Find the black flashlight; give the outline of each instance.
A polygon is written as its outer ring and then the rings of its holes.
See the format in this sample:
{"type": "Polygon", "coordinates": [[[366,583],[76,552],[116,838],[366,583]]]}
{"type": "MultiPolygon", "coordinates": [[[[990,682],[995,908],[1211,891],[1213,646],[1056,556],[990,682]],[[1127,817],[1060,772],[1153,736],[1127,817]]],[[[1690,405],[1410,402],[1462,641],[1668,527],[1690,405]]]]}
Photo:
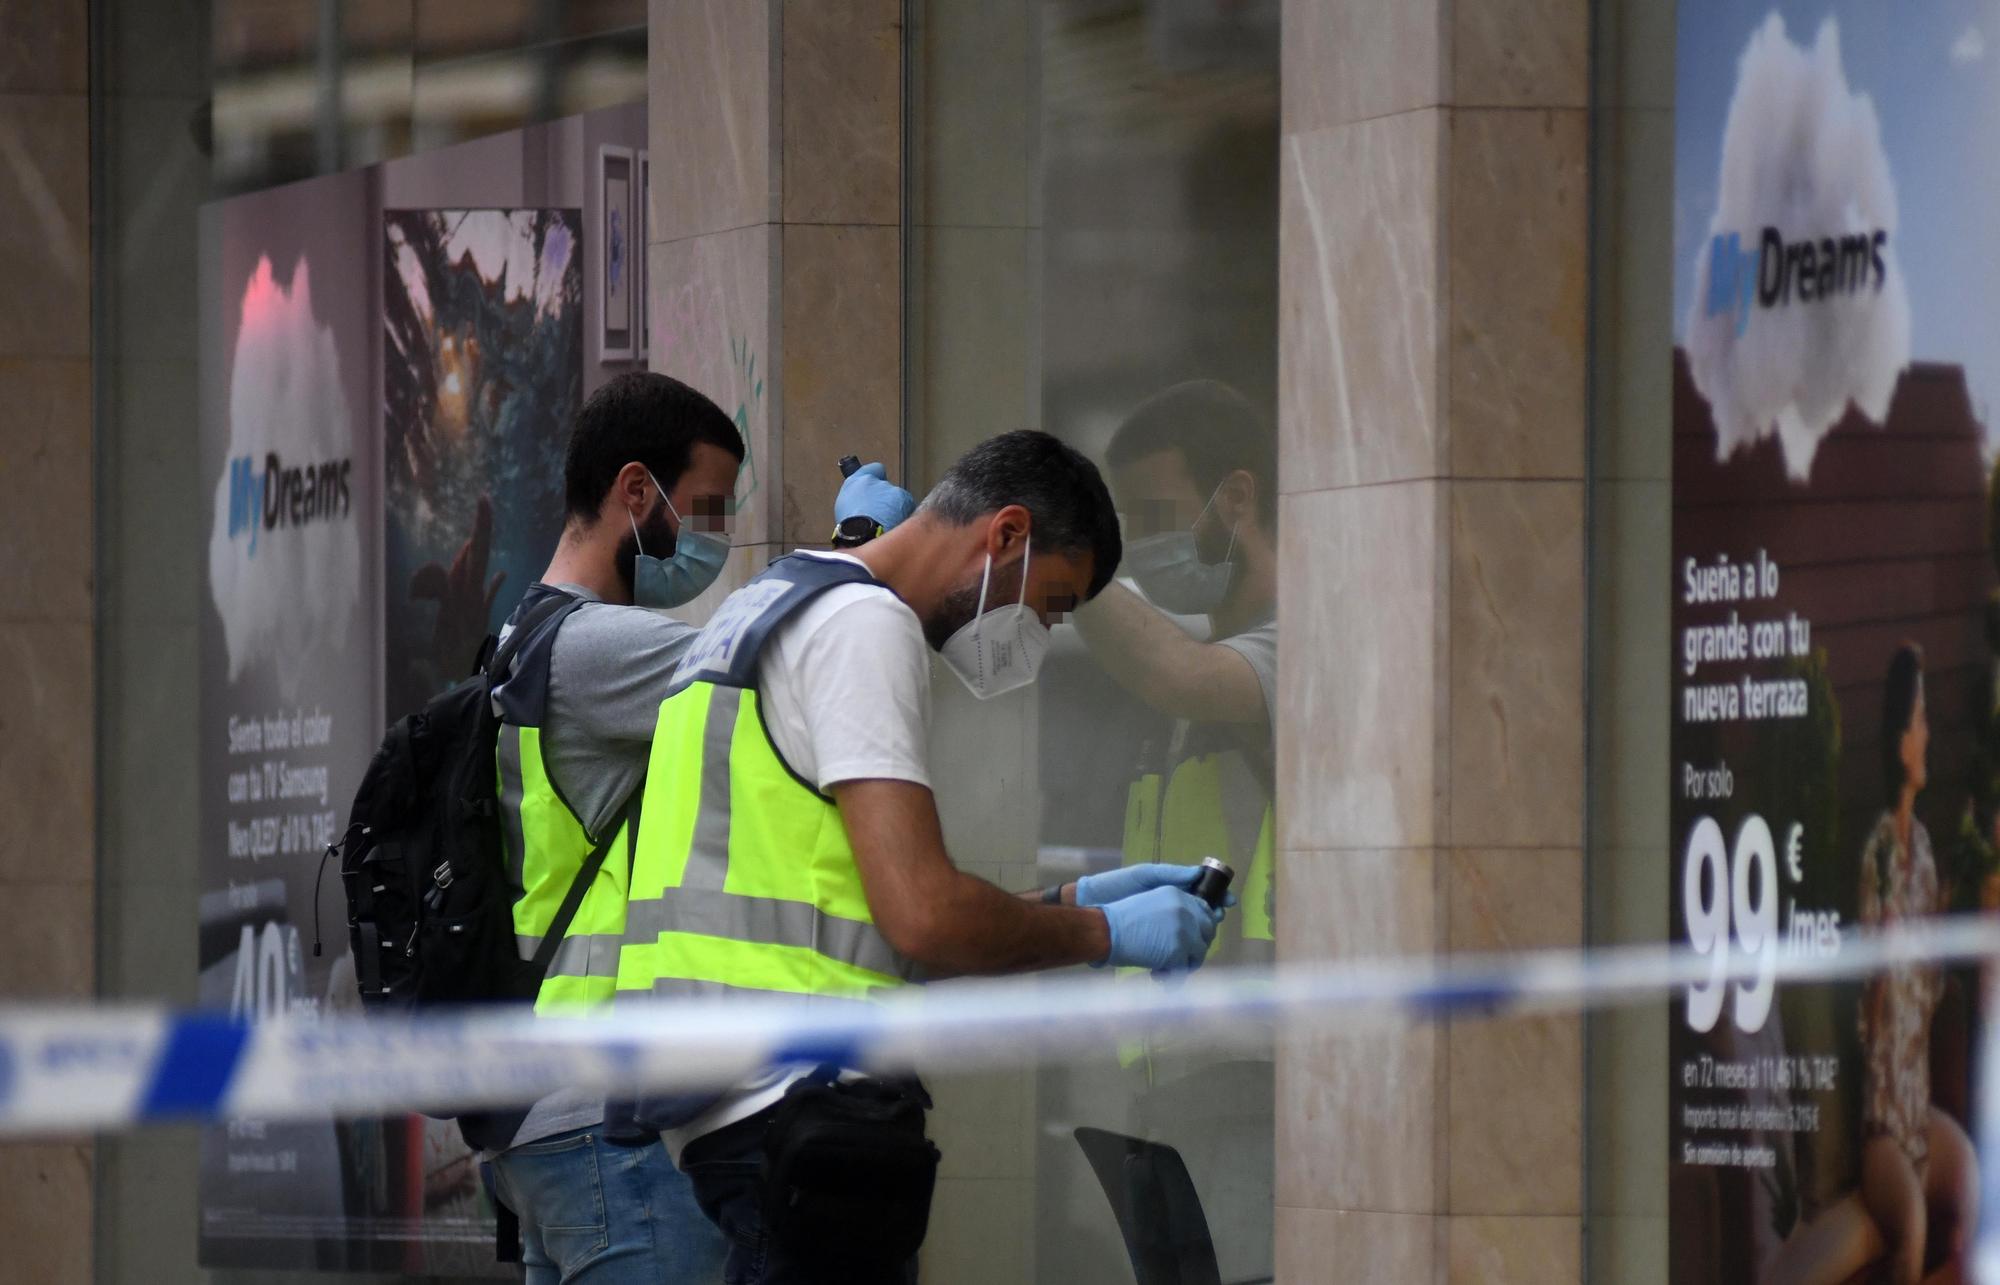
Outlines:
{"type": "Polygon", "coordinates": [[[1233,878],[1233,870],[1229,865],[1213,857],[1204,857],[1199,864],[1197,877],[1188,890],[1190,894],[1204,901],[1212,907],[1219,909],[1223,907],[1229,886],[1233,878]]]}

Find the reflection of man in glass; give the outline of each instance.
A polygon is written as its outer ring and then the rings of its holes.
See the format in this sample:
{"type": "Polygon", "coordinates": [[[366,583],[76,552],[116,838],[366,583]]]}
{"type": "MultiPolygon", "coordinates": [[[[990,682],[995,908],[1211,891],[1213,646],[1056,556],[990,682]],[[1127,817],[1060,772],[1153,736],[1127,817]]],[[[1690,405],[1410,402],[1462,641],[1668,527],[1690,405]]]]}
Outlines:
{"type": "Polygon", "coordinates": [[[1172,386],[1139,405],[1116,431],[1107,453],[1112,489],[1124,517],[1127,555],[1121,571],[1132,575],[1145,599],[1116,583],[1074,616],[1079,631],[1109,675],[1145,702],[1178,721],[1164,743],[1148,746],[1128,795],[1123,847],[1126,863],[1222,858],[1234,868],[1242,915],[1231,918],[1210,955],[1211,964],[1270,960],[1274,941],[1271,711],[1276,679],[1276,502],[1274,441],[1268,422],[1238,393],[1217,381],[1199,380],[1172,386]],[[1206,619],[1205,640],[1165,613],[1206,619]]]}
{"type": "MultiPolygon", "coordinates": [[[[1240,906],[1215,939],[1208,965],[1270,962],[1275,952],[1275,891],[1272,802],[1272,710],[1276,680],[1276,524],[1275,447],[1271,425],[1241,394],[1216,381],[1175,384],[1140,404],[1117,429],[1106,453],[1111,487],[1125,524],[1126,556],[1120,572],[1134,578],[1140,594],[1116,582],[1072,617],[1095,659],[1119,684],[1173,721],[1171,731],[1143,749],[1127,793],[1123,846],[1124,863],[1191,862],[1212,854],[1231,865],[1240,906]]],[[[1163,1038],[1119,1050],[1129,1083],[1132,1124],[1149,1139],[1175,1148],[1195,1183],[1225,1280],[1263,1277],[1271,1271],[1273,1086],[1271,1057],[1218,1051],[1197,1041],[1163,1038]]]]}

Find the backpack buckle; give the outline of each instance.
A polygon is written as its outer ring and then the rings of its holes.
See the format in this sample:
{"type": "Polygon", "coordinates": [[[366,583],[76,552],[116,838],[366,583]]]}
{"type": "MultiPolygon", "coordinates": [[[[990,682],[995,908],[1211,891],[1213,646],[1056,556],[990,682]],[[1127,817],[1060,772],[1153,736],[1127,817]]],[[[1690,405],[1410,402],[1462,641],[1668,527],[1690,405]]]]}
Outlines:
{"type": "Polygon", "coordinates": [[[452,884],[454,877],[449,860],[439,864],[434,872],[433,877],[435,885],[440,889],[448,888],[452,884]]]}

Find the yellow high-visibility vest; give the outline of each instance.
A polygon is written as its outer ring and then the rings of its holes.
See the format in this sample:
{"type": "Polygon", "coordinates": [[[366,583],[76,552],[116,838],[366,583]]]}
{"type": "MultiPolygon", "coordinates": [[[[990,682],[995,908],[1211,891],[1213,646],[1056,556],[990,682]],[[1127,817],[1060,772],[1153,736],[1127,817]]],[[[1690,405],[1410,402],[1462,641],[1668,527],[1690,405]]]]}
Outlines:
{"type": "MultiPolygon", "coordinates": [[[[537,630],[536,636],[521,645],[497,697],[502,719],[496,755],[504,853],[513,890],[512,916],[517,946],[522,959],[532,959],[590,854],[599,846],[545,769],[540,724],[555,634],[568,613],[565,609],[537,630]]],[[[624,935],[630,817],[622,814],[611,846],[571,920],[536,996],[537,1013],[575,1010],[608,1002],[613,996],[618,951],[624,935]]],[[[519,613],[525,616],[536,594],[561,592],[537,585],[519,613]]]]}
{"type": "MultiPolygon", "coordinates": [[[[1238,875],[1232,887],[1240,902],[1223,920],[1207,959],[1216,964],[1267,964],[1275,961],[1275,873],[1273,811],[1268,797],[1263,802],[1256,837],[1247,854],[1242,849],[1245,826],[1232,826],[1223,784],[1226,749],[1183,757],[1167,771],[1143,771],[1128,788],[1122,856],[1125,865],[1154,862],[1189,863],[1210,855],[1227,862],[1238,875]]],[[[1120,1065],[1154,1078],[1156,1050],[1153,1040],[1127,1040],[1118,1045],[1120,1065]]]]}
{"type": "Polygon", "coordinates": [[[1247,828],[1231,827],[1223,789],[1224,755],[1234,751],[1217,751],[1184,758],[1172,766],[1170,774],[1145,772],[1128,789],[1123,848],[1125,865],[1159,861],[1187,863],[1212,855],[1228,863],[1239,875],[1234,888],[1240,903],[1224,923],[1212,951],[1267,963],[1275,943],[1275,868],[1273,810],[1266,798],[1254,841],[1245,852],[1242,835],[1247,828]]]}
{"type": "Polygon", "coordinates": [[[679,996],[758,991],[853,1001],[904,983],[914,971],[877,930],[840,814],[834,802],[794,773],[773,745],[758,706],[756,656],[775,626],[825,588],[874,581],[858,564],[793,556],[779,561],[725,602],[681,663],[677,690],[662,703],[642,799],[616,984],[619,995],[646,993],[679,996]]]}
{"type": "MultiPolygon", "coordinates": [[[[509,869],[520,889],[512,908],[517,946],[522,959],[532,959],[586,860],[597,845],[548,776],[541,753],[539,728],[502,724],[497,752],[504,844],[509,869]]],[[[619,952],[625,932],[627,863],[621,856],[631,845],[629,818],[621,818],[612,845],[565,931],[536,997],[536,1012],[583,1008],[611,1000],[619,952]]]]}

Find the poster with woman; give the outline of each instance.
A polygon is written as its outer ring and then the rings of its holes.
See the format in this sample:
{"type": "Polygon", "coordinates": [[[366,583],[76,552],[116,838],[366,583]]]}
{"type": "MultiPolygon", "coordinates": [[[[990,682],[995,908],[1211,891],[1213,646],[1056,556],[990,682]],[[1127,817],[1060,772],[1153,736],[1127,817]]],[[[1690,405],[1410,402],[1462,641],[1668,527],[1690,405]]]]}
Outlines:
{"type": "Polygon", "coordinates": [[[1995,438],[1987,410],[2000,377],[2000,263],[1980,250],[2000,179],[2000,154],[1983,142],[2000,112],[2000,85],[1985,63],[1989,5],[1683,0],[1678,12],[1673,393],[1673,740],[1669,897],[1675,934],[1714,962],[1718,975],[1676,997],[1670,1021],[1670,1275],[1677,1283],[1958,1280],[1982,1181],[1970,1142],[1980,979],[1972,971],[1906,966],[1853,985],[1775,984],[1779,962],[1837,956],[1857,931],[1997,905],[1996,805],[2000,803],[2000,544],[1993,537],[1995,438]],[[1719,976],[1748,959],[1749,981],[1719,976]]]}

